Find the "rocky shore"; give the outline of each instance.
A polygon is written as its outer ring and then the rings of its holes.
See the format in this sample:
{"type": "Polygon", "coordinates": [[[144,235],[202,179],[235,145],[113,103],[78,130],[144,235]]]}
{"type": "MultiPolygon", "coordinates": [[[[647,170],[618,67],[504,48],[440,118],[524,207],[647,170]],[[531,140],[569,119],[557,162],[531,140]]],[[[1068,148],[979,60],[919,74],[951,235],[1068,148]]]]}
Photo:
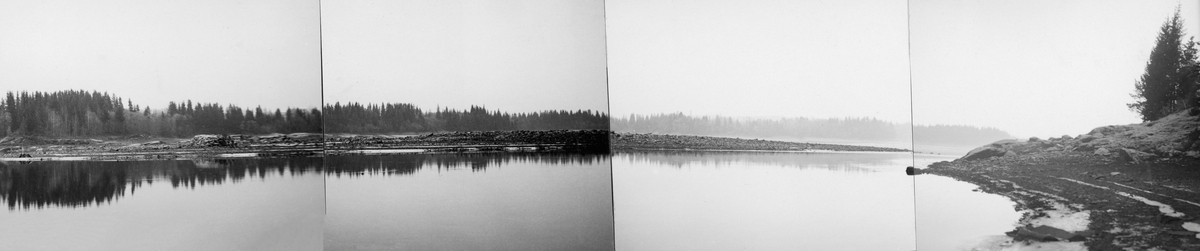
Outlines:
{"type": "Polygon", "coordinates": [[[326,137],[325,142],[329,154],[368,153],[374,151],[399,150],[415,150],[423,152],[576,152],[605,153],[609,151],[609,130],[562,130],[528,131],[513,131],[444,132],[408,136],[358,135],[331,135],[326,137]]]}
{"type": "Polygon", "coordinates": [[[81,139],[63,139],[34,136],[17,136],[0,139],[0,160],[5,161],[79,160],[131,160],[154,159],[189,159],[219,157],[305,156],[322,154],[322,138],[321,134],[305,133],[291,134],[247,135],[219,135],[203,134],[187,139],[153,137],[140,135],[81,139]]]}
{"type": "Polygon", "coordinates": [[[77,139],[61,139],[41,137],[11,137],[0,139],[0,160],[117,160],[199,158],[214,156],[253,156],[337,154],[378,154],[432,152],[571,152],[606,153],[612,150],[746,150],[773,151],[859,151],[904,152],[909,150],[893,148],[792,142],[700,136],[615,133],[604,130],[546,130],[542,131],[503,131],[441,132],[412,135],[326,135],[305,133],[260,135],[197,135],[189,139],[158,138],[141,136],[77,139]]]}
{"type": "Polygon", "coordinates": [[[721,137],[678,135],[646,134],[629,133],[617,133],[612,135],[612,149],[617,150],[749,150],[772,151],[866,151],[889,152],[909,152],[905,149],[865,146],[807,143],[721,137]]]}
{"type": "Polygon", "coordinates": [[[1087,134],[1046,139],[1032,138],[1024,141],[1006,140],[983,146],[954,161],[934,163],[920,172],[951,177],[978,185],[982,191],[1008,197],[1017,203],[1016,210],[1024,213],[1017,227],[1008,233],[1016,242],[1009,245],[1034,247],[1039,245],[1062,244],[1077,244],[1089,250],[1200,250],[1200,186],[1200,161],[1196,139],[1199,123],[1196,116],[1178,113],[1149,123],[1095,128],[1087,134]]]}

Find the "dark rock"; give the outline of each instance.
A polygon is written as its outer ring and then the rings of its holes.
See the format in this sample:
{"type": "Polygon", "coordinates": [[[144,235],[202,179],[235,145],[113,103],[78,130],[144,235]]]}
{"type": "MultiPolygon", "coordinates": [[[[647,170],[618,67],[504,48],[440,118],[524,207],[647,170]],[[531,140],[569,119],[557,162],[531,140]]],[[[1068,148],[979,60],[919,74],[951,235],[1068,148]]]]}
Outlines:
{"type": "Polygon", "coordinates": [[[965,160],[972,160],[985,159],[993,157],[1003,156],[1006,152],[1005,150],[998,148],[987,146],[975,149],[966,154],[962,159],[965,160]]]}
{"type": "Polygon", "coordinates": [[[967,160],[985,159],[993,157],[1005,156],[1009,151],[1007,148],[1020,143],[1012,139],[1005,139],[1007,140],[1002,140],[974,149],[966,154],[960,159],[967,160]]]}
{"type": "Polygon", "coordinates": [[[1019,227],[1017,230],[1007,233],[1011,236],[1018,240],[1058,241],[1082,241],[1095,233],[1090,230],[1086,230],[1072,233],[1064,230],[1049,226],[1038,226],[1036,227],[1019,227]]]}
{"type": "Polygon", "coordinates": [[[1128,163],[1135,164],[1139,164],[1143,162],[1145,157],[1150,154],[1126,148],[1119,148],[1114,151],[1121,160],[1128,163]]]}
{"type": "Polygon", "coordinates": [[[1059,145],[1049,140],[1041,140],[1036,143],[1036,147],[1037,146],[1041,148],[1044,148],[1055,147],[1059,145]]]}
{"type": "Polygon", "coordinates": [[[1063,240],[1068,240],[1076,237],[1077,235],[1073,233],[1064,230],[1049,226],[1040,226],[1029,229],[1035,232],[1042,233],[1049,236],[1063,240]]]}
{"type": "Polygon", "coordinates": [[[1090,131],[1088,134],[1093,135],[1098,135],[1105,136],[1112,135],[1123,132],[1131,130],[1132,128],[1125,126],[1114,125],[1105,126],[1096,128],[1090,131]]]}
{"type": "Polygon", "coordinates": [[[1033,230],[1029,228],[1024,227],[1020,227],[1012,232],[1006,233],[1011,236],[1016,240],[1026,240],[1049,241],[1058,241],[1057,238],[1049,234],[1033,230]]]}
{"type": "Polygon", "coordinates": [[[1188,231],[1167,231],[1166,233],[1171,235],[1184,236],[1195,236],[1200,233],[1188,231]]]}
{"type": "Polygon", "coordinates": [[[1176,217],[1166,215],[1162,214],[1158,214],[1158,222],[1161,223],[1166,224],[1178,222],[1182,222],[1184,220],[1183,219],[1176,217]]]}
{"type": "Polygon", "coordinates": [[[1075,235],[1071,237],[1065,240],[1073,242],[1085,241],[1087,237],[1085,236],[1079,235],[1075,235]]]}
{"type": "Polygon", "coordinates": [[[1074,234],[1078,236],[1085,237],[1089,237],[1094,235],[1095,233],[1095,231],[1088,229],[1090,230],[1086,230],[1075,232],[1074,234]]]}
{"type": "Polygon", "coordinates": [[[24,153],[22,155],[21,153],[18,157],[22,158],[26,158],[33,157],[30,154],[24,153]]]}

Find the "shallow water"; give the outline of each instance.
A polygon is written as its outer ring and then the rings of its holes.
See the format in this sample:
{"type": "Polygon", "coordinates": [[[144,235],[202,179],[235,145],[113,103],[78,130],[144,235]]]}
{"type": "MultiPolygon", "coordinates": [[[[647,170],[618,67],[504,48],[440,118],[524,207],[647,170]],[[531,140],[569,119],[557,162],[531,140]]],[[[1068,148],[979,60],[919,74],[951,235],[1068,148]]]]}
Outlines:
{"type": "Polygon", "coordinates": [[[36,162],[24,164],[12,162],[0,163],[0,199],[7,207],[0,212],[0,249],[7,250],[320,250],[323,209],[321,162],[319,158],[255,159],[213,160],[200,163],[193,161],[136,161],[124,162],[102,161],[36,162]]]}
{"type": "Polygon", "coordinates": [[[908,153],[798,153],[736,152],[639,152],[614,155],[613,166],[617,250],[912,250],[915,245],[912,178],[904,174],[904,167],[912,163],[908,153]]]}
{"type": "Polygon", "coordinates": [[[328,209],[325,222],[325,247],[329,250],[613,250],[612,204],[609,161],[606,155],[478,153],[474,154],[408,154],[381,156],[327,156],[327,187],[328,209]]]}
{"type": "MultiPolygon", "coordinates": [[[[1003,196],[974,191],[978,186],[948,177],[933,175],[917,175],[916,180],[916,206],[917,250],[999,250],[1000,244],[1005,240],[1011,240],[1003,233],[1012,230],[1022,214],[1014,209],[1016,203],[1003,196]]],[[[952,160],[956,158],[939,155],[919,155],[915,158],[917,166],[923,168],[934,162],[952,160]]]]}

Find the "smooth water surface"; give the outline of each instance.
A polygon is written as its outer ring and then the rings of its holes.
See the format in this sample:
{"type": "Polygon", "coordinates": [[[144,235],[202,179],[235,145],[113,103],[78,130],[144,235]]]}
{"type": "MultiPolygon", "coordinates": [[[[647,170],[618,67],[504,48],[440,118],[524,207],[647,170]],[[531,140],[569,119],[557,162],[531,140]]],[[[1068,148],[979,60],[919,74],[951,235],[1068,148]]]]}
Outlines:
{"type": "Polygon", "coordinates": [[[378,156],[364,155],[332,156],[327,158],[327,215],[325,223],[325,246],[327,250],[613,250],[613,221],[609,155],[545,154],[407,154],[378,156]]]}
{"type": "Polygon", "coordinates": [[[905,175],[904,169],[913,162],[909,153],[781,153],[759,152],[634,152],[613,155],[613,168],[617,250],[914,250],[914,232],[913,177],[905,175]]]}
{"type": "MultiPolygon", "coordinates": [[[[934,175],[918,175],[916,179],[916,192],[917,246],[919,250],[992,250],[989,244],[1000,238],[1005,238],[1003,233],[1012,230],[1022,214],[1014,209],[1016,203],[1003,196],[974,191],[979,186],[947,177],[934,175]]],[[[958,157],[925,154],[916,156],[917,167],[924,168],[936,161],[950,161],[958,157]]]]}
{"type": "Polygon", "coordinates": [[[7,207],[0,210],[0,250],[321,250],[321,225],[323,209],[321,158],[297,158],[293,159],[229,159],[182,161],[89,161],[0,163],[0,199],[7,207]]]}

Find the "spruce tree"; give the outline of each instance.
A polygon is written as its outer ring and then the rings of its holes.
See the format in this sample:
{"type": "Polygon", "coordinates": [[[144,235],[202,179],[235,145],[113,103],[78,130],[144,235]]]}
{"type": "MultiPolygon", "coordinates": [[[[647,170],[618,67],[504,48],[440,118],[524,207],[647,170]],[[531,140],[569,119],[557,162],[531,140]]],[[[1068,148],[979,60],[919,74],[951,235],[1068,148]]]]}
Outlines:
{"type": "Polygon", "coordinates": [[[1138,112],[1144,121],[1156,120],[1188,106],[1187,101],[1193,93],[1187,93],[1193,89],[1192,83],[1196,77],[1191,73],[1196,56],[1195,47],[1189,42],[1185,48],[1182,39],[1184,37],[1183,26],[1178,7],[1173,16],[1162,25],[1155,46],[1152,50],[1146,66],[1146,71],[1135,84],[1134,103],[1127,104],[1130,108],[1138,112]]]}

